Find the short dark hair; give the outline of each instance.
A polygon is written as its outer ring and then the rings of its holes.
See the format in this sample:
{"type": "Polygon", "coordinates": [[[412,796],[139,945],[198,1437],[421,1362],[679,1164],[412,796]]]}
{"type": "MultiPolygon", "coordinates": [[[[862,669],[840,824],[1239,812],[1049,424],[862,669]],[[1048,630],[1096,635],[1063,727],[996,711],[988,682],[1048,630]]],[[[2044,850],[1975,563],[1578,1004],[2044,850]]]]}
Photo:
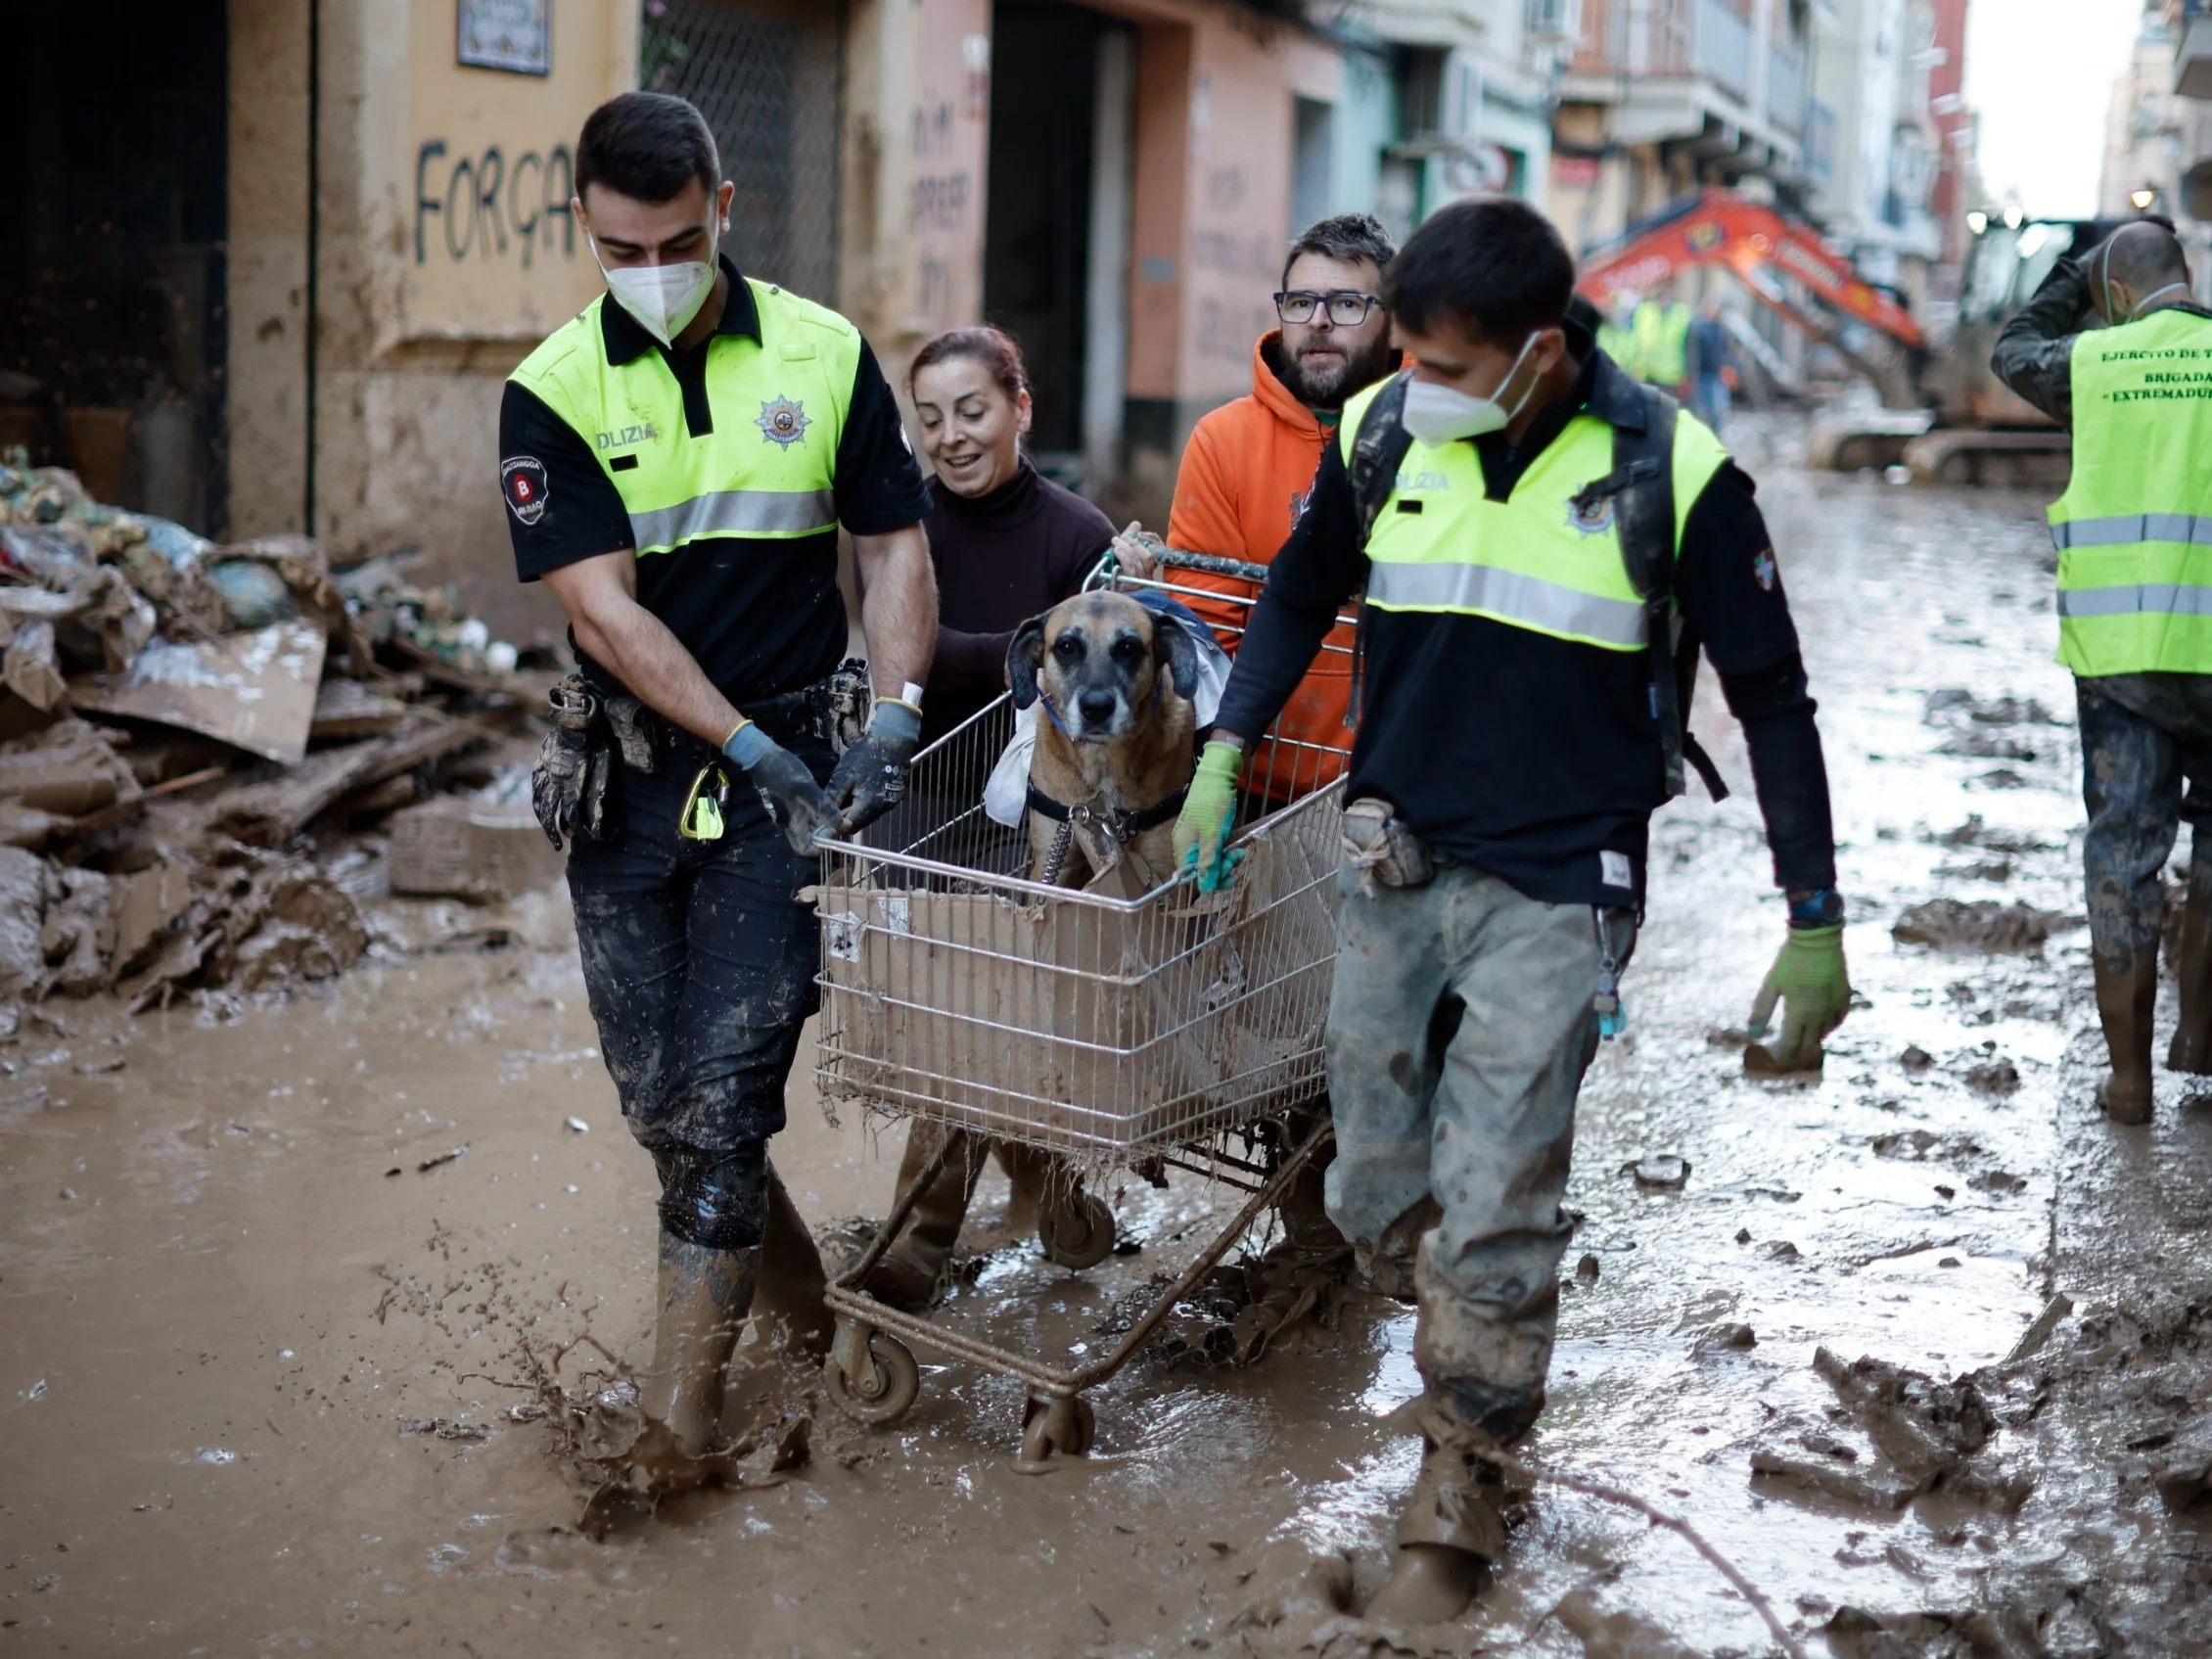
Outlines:
{"type": "Polygon", "coordinates": [[[1440,209],[1416,229],[1385,274],[1383,298],[1400,325],[1424,334],[1449,317],[1475,338],[1512,346],[1541,328],[1560,326],[1574,294],[1575,265],[1558,231],[1542,213],[1512,198],[1457,201],[1440,209]]]}
{"type": "Polygon", "coordinates": [[[1373,262],[1379,271],[1389,266],[1397,251],[1386,228],[1372,214],[1349,213],[1323,218],[1307,229],[1291,245],[1284,260],[1282,282],[1287,289],[1290,266],[1302,255],[1313,253],[1348,263],[1363,259],[1373,262]]]}
{"type": "Polygon", "coordinates": [[[636,91],[621,94],[597,107],[584,121],[576,153],[576,188],[578,199],[595,183],[633,200],[656,204],[672,200],[695,178],[712,198],[722,181],[717,146],[703,115],[686,99],[663,93],[636,91]]]}

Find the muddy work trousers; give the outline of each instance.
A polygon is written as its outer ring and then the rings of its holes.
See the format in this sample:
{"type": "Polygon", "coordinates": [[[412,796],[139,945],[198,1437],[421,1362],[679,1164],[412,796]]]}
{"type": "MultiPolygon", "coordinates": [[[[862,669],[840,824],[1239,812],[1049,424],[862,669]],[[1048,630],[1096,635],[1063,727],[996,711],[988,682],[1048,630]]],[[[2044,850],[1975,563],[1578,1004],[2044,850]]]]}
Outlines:
{"type": "MultiPolygon", "coordinates": [[[[741,774],[729,794],[723,837],[711,843],[682,839],[676,824],[693,777],[712,755],[689,742],[661,756],[654,774],[621,769],[620,832],[611,842],[577,841],[567,866],[587,993],[606,1062],[632,1133],[654,1156],[664,1183],[662,1221],[675,1236],[711,1249],[746,1248],[760,1242],[766,1205],[766,1141],[786,1125],[784,1094],[805,1021],[817,1006],[818,922],[796,893],[817,877],[816,862],[796,854],[741,774]]],[[[834,763],[826,743],[788,743],[821,781],[834,763]]]]}
{"type": "Polygon", "coordinates": [[[2163,867],[2173,852],[2181,820],[2192,825],[2192,892],[2212,887],[2212,675],[2145,673],[2076,680],[2088,824],[2084,844],[2087,905],[2094,949],[2100,964],[2115,973],[2157,945],[2164,917],[2163,867]]]}
{"type": "MultiPolygon", "coordinates": [[[[1560,1204],[1568,1176],[1578,1089],[1598,1043],[1599,943],[1590,907],[1534,901],[1500,879],[1462,864],[1444,864],[1426,886],[1365,890],[1349,868],[1339,877],[1338,950],[1327,1031],[1327,1074],[1338,1150],[1325,1179],[1328,1215],[1363,1257],[1398,1261],[1416,1249],[1412,1278],[1418,1309],[1415,1357],[1431,1399],[1457,1419],[1506,1441],[1528,1428],[1541,1411],[1557,1320],[1557,1268],[1571,1230],[1560,1204]]],[[[1614,912],[1613,943],[1622,962],[1633,938],[1627,916],[1614,912]]]]}

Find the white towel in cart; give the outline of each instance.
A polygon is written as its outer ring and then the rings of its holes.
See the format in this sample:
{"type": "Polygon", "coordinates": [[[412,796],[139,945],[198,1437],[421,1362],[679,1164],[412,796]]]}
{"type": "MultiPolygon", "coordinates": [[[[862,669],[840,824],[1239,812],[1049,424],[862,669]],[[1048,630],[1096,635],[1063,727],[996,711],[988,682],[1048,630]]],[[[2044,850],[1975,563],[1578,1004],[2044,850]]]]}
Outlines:
{"type": "MultiPolygon", "coordinates": [[[[991,820],[1014,829],[1027,822],[1027,795],[1039,705],[1034,702],[1029,708],[1016,711],[1012,738],[993,768],[985,788],[984,807],[991,820]]],[[[1230,668],[1230,659],[1221,648],[1211,628],[1184,605],[1166,594],[1143,592],[1132,595],[1150,608],[1164,612],[1186,630],[1197,646],[1198,685],[1193,701],[1197,724],[1202,729],[1214,720],[1230,668]]]]}

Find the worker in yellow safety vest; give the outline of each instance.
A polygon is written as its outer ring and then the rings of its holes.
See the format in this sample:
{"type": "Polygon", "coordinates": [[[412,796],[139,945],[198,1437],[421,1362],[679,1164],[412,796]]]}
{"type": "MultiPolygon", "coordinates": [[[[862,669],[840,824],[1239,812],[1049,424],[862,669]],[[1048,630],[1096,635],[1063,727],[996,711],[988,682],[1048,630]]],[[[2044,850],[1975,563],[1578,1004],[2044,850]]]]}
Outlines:
{"type": "Polygon", "coordinates": [[[1634,372],[1639,380],[1673,393],[1682,401],[1688,401],[1690,373],[1689,346],[1693,316],[1689,307],[1668,291],[1640,302],[1632,314],[1630,344],[1634,372]]]}
{"type": "Polygon", "coordinates": [[[2212,819],[2204,800],[2212,784],[2212,311],[2196,303],[2182,244],[2165,224],[2140,221],[2125,226],[2080,260],[2062,259],[1999,339],[1992,366],[2010,388],[2073,431],[2072,481],[2049,513],[2058,556],[2059,660],[2076,674],[2088,825],[2084,849],[2097,1000],[2113,1069],[2098,1092],[2105,1114],[2119,1124],[2145,1124],[2153,1109],[2153,1025],[2164,900],[2161,873],[2185,815],[2195,828],[2179,963],[2180,1016],[2166,1061],[2172,1071],[2212,1075],[2212,819]]]}
{"type": "Polygon", "coordinates": [[[701,113],[678,97],[631,91],[594,110],[576,144],[576,214],[609,289],[528,356],[506,383],[500,420],[500,484],[520,578],[543,581],[567,613],[581,670],[558,687],[532,794],[540,821],[568,858],[585,991],[624,1117],[659,1175],[658,1329],[640,1399],[663,1485],[712,1476],[728,1361],[748,1314],[779,1314],[801,1347],[828,1348],[823,1267],[806,1227],[768,1164],[767,1139],[785,1126],[785,1085],[817,995],[818,921],[801,891],[818,879],[817,838],[854,832],[897,803],[921,730],[920,699],[936,637],[936,588],[922,522],[932,505],[891,391],[860,332],[837,313],[739,271],[726,253],[734,190],[701,113]],[[844,663],[849,623],[837,575],[841,527],[853,544],[868,664],[844,663]]]}
{"type": "Polygon", "coordinates": [[[1346,785],[1333,990],[1326,1027],[1327,1086],[1339,1148],[1326,1179],[1326,1209],[1374,1281],[1417,1303],[1414,1354],[1424,1392],[1402,1418],[1424,1436],[1425,1458],[1399,1525],[1397,1569],[1367,1614],[1405,1624],[1456,1618],[1503,1545],[1509,1496],[1494,1454],[1541,1415],[1557,1320],[1557,1267],[1572,1227],[1563,1209],[1580,1083],[1601,1038],[1622,1030],[1620,985],[1643,905],[1649,817],[1706,759],[1682,727],[1686,686],[1701,642],[1744,729],[1777,883],[1788,895],[1786,939],[1753,1004],[1755,1028],[1785,1004],[1776,1064],[1811,1069],[1850,1001],[1824,761],[1794,628],[1754,488],[1710,431],[1596,350],[1587,308],[1572,305],[1575,266],[1555,227],[1523,202],[1485,199],[1449,205],[1418,229],[1388,269],[1384,297],[1409,368],[1352,398],[1252,617],[1175,834],[1203,890],[1235,882],[1238,853],[1224,846],[1246,756],[1276,719],[1350,596],[1361,590],[1361,712],[1346,785]]]}

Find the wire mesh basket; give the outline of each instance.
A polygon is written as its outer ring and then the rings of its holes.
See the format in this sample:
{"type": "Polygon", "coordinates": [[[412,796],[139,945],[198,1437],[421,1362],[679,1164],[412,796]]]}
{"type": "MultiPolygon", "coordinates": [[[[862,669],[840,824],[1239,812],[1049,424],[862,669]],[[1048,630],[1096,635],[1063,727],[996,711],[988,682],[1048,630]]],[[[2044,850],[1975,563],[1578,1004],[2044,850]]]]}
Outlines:
{"type": "MultiPolygon", "coordinates": [[[[857,841],[826,850],[820,900],[823,995],[817,1072],[824,1100],[923,1117],[1100,1163],[1129,1163],[1277,1114],[1323,1091],[1323,1027],[1332,980],[1343,769],[1348,749],[1275,732],[1249,771],[1236,845],[1245,854],[1230,888],[1205,895],[1185,876],[1132,899],[1032,882],[1028,833],[993,822],[982,809],[984,783],[1015,730],[1011,701],[1002,697],[916,757],[904,801],[857,841]]],[[[1113,584],[1177,592],[1174,563],[1163,580],[1113,584]]],[[[1265,570],[1233,566],[1248,584],[1265,570]]]]}

